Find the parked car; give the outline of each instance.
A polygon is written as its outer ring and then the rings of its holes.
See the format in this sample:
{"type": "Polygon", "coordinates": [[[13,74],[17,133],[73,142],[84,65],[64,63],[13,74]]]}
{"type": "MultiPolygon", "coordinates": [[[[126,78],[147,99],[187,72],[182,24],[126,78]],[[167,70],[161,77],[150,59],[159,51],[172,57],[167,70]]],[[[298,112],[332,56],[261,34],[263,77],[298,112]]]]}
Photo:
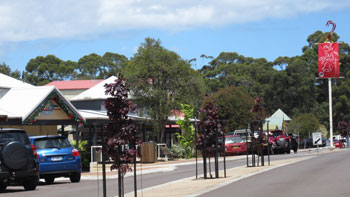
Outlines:
{"type": "Polygon", "coordinates": [[[36,147],[30,143],[30,141],[25,131],[20,129],[1,129],[0,127],[0,190],[1,192],[5,191],[8,185],[15,184],[22,184],[25,190],[35,190],[38,182],[39,173],[39,164],[37,156],[36,147]]]}
{"type": "Polygon", "coordinates": [[[39,156],[40,169],[39,174],[41,179],[45,179],[45,183],[49,184],[53,184],[55,177],[69,177],[72,182],[79,182],[81,177],[81,160],[80,155],[78,150],[73,147],[66,137],[62,136],[55,135],[53,136],[36,136],[30,137],[31,142],[37,147],[37,152],[39,156]]]}
{"type": "Polygon", "coordinates": [[[343,148],[343,144],[342,140],[334,140],[333,143],[334,147],[339,148],[343,148]]]}
{"type": "Polygon", "coordinates": [[[243,140],[247,140],[247,138],[249,134],[252,135],[251,132],[251,130],[249,129],[241,129],[237,130],[226,133],[226,135],[236,135],[240,136],[243,140]]]}
{"type": "Polygon", "coordinates": [[[228,135],[226,136],[225,137],[225,152],[227,155],[240,154],[246,153],[247,150],[245,141],[238,135],[228,135]]]}
{"type": "Polygon", "coordinates": [[[281,130],[273,130],[275,131],[271,131],[272,135],[271,137],[272,139],[268,141],[272,141],[272,151],[274,154],[279,153],[286,153],[290,154],[291,148],[291,140],[287,133],[281,130]]]}
{"type": "MultiPolygon", "coordinates": [[[[317,145],[313,145],[313,139],[311,138],[307,138],[303,139],[300,143],[301,147],[306,148],[313,148],[317,147],[317,145]]],[[[326,146],[328,141],[330,141],[326,138],[322,138],[322,144],[318,146],[320,147],[324,147],[326,146]]]]}

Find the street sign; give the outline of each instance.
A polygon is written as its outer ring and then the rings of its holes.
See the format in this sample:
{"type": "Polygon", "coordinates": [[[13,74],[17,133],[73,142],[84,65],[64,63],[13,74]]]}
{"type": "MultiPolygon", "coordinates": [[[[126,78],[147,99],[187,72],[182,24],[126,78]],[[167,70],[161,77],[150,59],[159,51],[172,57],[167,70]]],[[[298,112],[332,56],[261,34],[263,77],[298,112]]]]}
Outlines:
{"type": "Polygon", "coordinates": [[[314,132],[313,134],[312,132],[313,145],[322,145],[322,134],[319,132],[314,132]]]}

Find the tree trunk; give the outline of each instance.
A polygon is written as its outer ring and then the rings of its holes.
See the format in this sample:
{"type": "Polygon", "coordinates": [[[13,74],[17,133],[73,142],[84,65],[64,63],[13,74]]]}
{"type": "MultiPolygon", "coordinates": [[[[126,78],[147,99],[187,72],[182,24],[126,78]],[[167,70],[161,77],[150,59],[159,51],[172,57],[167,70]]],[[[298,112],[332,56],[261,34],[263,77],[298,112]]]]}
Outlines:
{"type": "Polygon", "coordinates": [[[162,120],[159,120],[158,123],[159,138],[158,141],[160,143],[166,143],[165,138],[164,139],[165,135],[165,125],[166,121],[162,120]]]}

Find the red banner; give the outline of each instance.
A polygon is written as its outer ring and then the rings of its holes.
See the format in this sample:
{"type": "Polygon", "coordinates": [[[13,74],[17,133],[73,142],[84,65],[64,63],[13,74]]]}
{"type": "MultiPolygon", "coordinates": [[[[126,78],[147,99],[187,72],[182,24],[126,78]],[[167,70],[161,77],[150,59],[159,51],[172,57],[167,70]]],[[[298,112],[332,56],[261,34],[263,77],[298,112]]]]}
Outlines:
{"type": "Polygon", "coordinates": [[[338,78],[339,76],[339,47],[338,43],[320,43],[322,44],[318,44],[318,69],[319,77],[322,78],[338,78]]]}

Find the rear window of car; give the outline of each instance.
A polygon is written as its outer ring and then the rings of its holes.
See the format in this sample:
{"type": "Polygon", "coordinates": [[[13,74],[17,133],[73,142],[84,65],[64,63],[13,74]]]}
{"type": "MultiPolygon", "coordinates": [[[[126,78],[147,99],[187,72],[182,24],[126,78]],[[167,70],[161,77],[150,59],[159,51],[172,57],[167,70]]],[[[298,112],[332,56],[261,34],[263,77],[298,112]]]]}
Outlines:
{"type": "Polygon", "coordinates": [[[15,141],[21,142],[19,143],[23,144],[30,144],[30,142],[26,133],[22,132],[19,132],[13,131],[11,132],[0,132],[0,143],[5,143],[15,141]]]}
{"type": "Polygon", "coordinates": [[[273,132],[273,137],[275,138],[281,135],[282,135],[282,131],[276,131],[278,132],[273,132]]]}
{"type": "Polygon", "coordinates": [[[241,138],[237,136],[235,137],[229,137],[225,138],[225,142],[226,144],[233,143],[241,143],[245,141],[241,138]]]}
{"type": "Polygon", "coordinates": [[[65,138],[43,138],[39,139],[35,139],[34,144],[35,145],[37,149],[41,149],[56,148],[64,148],[71,147],[71,145],[67,139],[65,138]]]}

